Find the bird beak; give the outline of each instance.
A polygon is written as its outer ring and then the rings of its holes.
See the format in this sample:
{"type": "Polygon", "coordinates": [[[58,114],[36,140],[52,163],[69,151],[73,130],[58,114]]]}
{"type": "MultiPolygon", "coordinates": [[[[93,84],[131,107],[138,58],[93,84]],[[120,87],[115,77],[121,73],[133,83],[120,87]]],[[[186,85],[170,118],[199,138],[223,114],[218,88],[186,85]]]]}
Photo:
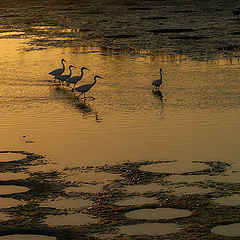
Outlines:
{"type": "Polygon", "coordinates": [[[90,71],[90,69],[86,68],[86,70],[90,71]]]}

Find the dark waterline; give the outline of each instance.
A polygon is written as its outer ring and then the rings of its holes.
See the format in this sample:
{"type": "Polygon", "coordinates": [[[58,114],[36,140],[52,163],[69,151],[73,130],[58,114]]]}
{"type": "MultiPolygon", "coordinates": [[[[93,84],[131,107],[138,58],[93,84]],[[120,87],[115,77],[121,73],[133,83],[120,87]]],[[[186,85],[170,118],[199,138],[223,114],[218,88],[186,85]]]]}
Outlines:
{"type": "Polygon", "coordinates": [[[47,47],[66,47],[95,46],[116,49],[154,50],[154,54],[174,54],[183,55],[197,59],[209,59],[217,56],[234,57],[239,56],[239,25],[240,19],[238,15],[234,15],[233,10],[238,7],[239,2],[237,0],[225,1],[195,1],[191,0],[173,1],[168,0],[158,1],[153,0],[133,1],[106,1],[102,0],[96,1],[31,1],[12,1],[8,3],[1,1],[0,16],[0,24],[3,32],[12,30],[25,32],[17,37],[24,38],[26,37],[32,40],[30,43],[33,49],[39,49],[47,47]]]}

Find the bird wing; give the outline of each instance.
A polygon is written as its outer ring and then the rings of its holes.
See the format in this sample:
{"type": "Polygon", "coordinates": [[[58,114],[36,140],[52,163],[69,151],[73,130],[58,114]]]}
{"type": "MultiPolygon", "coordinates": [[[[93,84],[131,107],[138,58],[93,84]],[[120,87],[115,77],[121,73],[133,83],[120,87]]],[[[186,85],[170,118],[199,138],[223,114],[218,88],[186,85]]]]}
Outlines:
{"type": "Polygon", "coordinates": [[[152,84],[153,85],[158,85],[160,82],[159,78],[158,80],[153,81],[152,84]]]}
{"type": "Polygon", "coordinates": [[[58,76],[56,75],[61,75],[63,73],[63,69],[56,69],[48,73],[51,75],[58,76]]]}
{"type": "Polygon", "coordinates": [[[77,91],[80,92],[85,92],[89,90],[92,86],[92,84],[84,84],[86,85],[82,85],[74,89],[77,91]]]}
{"type": "Polygon", "coordinates": [[[77,83],[80,79],[80,77],[79,76],[75,76],[70,78],[66,81],[69,83],[77,83]]]}

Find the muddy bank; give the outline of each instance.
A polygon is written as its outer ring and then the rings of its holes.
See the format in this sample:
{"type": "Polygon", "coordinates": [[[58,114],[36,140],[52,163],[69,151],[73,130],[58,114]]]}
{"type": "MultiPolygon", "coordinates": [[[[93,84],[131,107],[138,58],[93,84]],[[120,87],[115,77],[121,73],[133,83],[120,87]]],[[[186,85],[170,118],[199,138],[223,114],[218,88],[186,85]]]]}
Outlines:
{"type": "Polygon", "coordinates": [[[36,234],[54,236],[59,240],[64,239],[127,239],[152,239],[227,239],[226,237],[212,233],[211,229],[216,226],[240,222],[239,205],[231,206],[220,205],[212,200],[239,192],[240,183],[221,182],[212,180],[204,180],[212,177],[223,176],[230,169],[231,165],[220,161],[216,162],[197,162],[206,166],[201,170],[178,173],[167,172],[163,173],[144,171],[140,169],[155,164],[170,164],[177,161],[157,161],[129,162],[118,165],[107,165],[95,167],[89,166],[62,169],[62,171],[30,171],[31,166],[47,166],[49,162],[46,157],[22,151],[1,151],[0,154],[13,154],[18,153],[22,155],[22,159],[1,162],[1,168],[0,173],[23,173],[29,176],[23,179],[0,181],[0,186],[19,186],[28,188],[28,191],[18,193],[2,194],[0,198],[10,198],[21,201],[19,205],[1,209],[1,214],[6,215],[8,219],[1,220],[0,235],[17,234],[36,234]],[[137,226],[142,223],[147,224],[153,223],[170,224],[176,224],[180,229],[174,233],[159,235],[129,235],[125,233],[120,233],[119,229],[124,226],[137,226]],[[186,210],[190,212],[189,216],[160,217],[155,219],[127,217],[130,213],[153,210],[166,209],[186,210]],[[105,174],[105,179],[82,179],[74,181],[68,179],[71,174],[81,175],[90,173],[105,174]],[[205,193],[197,192],[189,194],[174,193],[177,188],[197,187],[211,190],[205,193]],[[82,219],[82,223],[75,222],[71,225],[63,220],[68,216],[82,217],[89,216],[94,222],[82,219]],[[170,181],[170,176],[188,176],[198,178],[195,182],[179,181],[170,181]],[[90,201],[86,206],[73,206],[70,202],[77,199],[90,201]],[[65,207],[54,207],[54,200],[60,199],[65,201],[69,200],[65,207]],[[117,203],[120,201],[129,200],[135,198],[135,203],[117,203]],[[154,198],[153,202],[137,202],[140,198],[150,200],[154,198]],[[91,186],[100,186],[97,191],[91,192],[91,186]],[[160,188],[151,190],[151,184],[155,184],[160,188]],[[88,185],[88,190],[81,190],[82,185],[88,185]],[[56,216],[54,224],[48,220],[56,216]],[[129,192],[130,187],[140,188],[129,192]],[[62,223],[58,224],[58,217],[62,218],[62,223]],[[147,190],[140,187],[150,186],[147,190]],[[116,176],[111,180],[111,175],[116,176]],[[51,202],[50,207],[46,205],[51,202]]]}
{"type": "Polygon", "coordinates": [[[238,4],[237,0],[229,2],[223,1],[217,2],[213,1],[209,2],[183,1],[179,2],[166,0],[162,1],[141,1],[128,3],[124,2],[114,1],[109,2],[103,1],[96,2],[92,1],[77,2],[73,1],[61,2],[63,1],[42,1],[36,5],[34,1],[29,0],[6,3],[1,1],[0,16],[0,23],[2,27],[2,37],[12,37],[17,34],[21,38],[26,38],[31,39],[29,49],[42,49],[48,47],[75,47],[92,46],[103,47],[113,49],[123,49],[148,50],[158,51],[158,54],[166,53],[171,54],[184,55],[199,59],[211,58],[223,53],[218,49],[224,49],[238,45],[238,52],[228,52],[226,56],[239,56],[239,34],[231,34],[239,31],[239,15],[235,15],[238,4]],[[11,35],[3,35],[8,31],[13,31],[18,33],[11,35]]]}

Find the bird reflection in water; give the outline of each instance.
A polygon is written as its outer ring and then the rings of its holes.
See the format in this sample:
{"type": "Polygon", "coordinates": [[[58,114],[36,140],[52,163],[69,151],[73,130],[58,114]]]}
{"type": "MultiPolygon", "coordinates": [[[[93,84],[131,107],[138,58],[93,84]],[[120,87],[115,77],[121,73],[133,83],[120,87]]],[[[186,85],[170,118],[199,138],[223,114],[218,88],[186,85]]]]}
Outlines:
{"type": "Polygon", "coordinates": [[[152,90],[152,94],[157,98],[159,98],[162,103],[163,100],[163,95],[161,91],[159,90],[152,90]]]}
{"type": "Polygon", "coordinates": [[[83,118],[90,117],[92,116],[95,120],[97,122],[101,122],[102,120],[103,119],[99,116],[98,112],[94,111],[89,103],[91,99],[92,100],[96,98],[93,98],[95,97],[82,99],[80,100],[75,100],[77,99],[72,96],[75,96],[73,92],[66,89],[59,85],[56,85],[53,89],[55,97],[58,99],[62,100],[62,101],[66,106],[68,108],[73,108],[77,109],[80,113],[82,113],[83,118]]]}

